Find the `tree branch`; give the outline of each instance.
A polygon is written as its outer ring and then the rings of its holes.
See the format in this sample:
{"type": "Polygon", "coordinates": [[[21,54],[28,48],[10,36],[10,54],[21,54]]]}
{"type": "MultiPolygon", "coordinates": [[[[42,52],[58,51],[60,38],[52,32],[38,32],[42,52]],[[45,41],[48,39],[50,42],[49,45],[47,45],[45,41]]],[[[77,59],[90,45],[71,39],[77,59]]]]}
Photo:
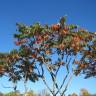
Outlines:
{"type": "Polygon", "coordinates": [[[73,75],[71,75],[63,91],[61,96],[63,96],[67,89],[70,82],[71,82],[73,75]]]}

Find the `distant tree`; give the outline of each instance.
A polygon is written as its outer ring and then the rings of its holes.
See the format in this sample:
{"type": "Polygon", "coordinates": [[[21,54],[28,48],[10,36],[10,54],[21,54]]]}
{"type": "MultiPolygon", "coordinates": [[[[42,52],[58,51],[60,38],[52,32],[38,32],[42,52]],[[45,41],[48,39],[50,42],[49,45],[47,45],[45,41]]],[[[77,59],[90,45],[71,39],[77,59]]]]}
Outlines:
{"type": "Polygon", "coordinates": [[[38,96],[34,93],[35,92],[31,90],[27,92],[23,95],[26,96],[38,96]]]}
{"type": "Polygon", "coordinates": [[[68,96],[79,96],[75,93],[71,93],[73,94],[69,94],[68,96]]]}
{"type": "Polygon", "coordinates": [[[3,96],[19,96],[21,95],[15,92],[10,92],[8,93],[7,93],[3,96]]]}
{"type": "Polygon", "coordinates": [[[38,95],[39,96],[51,96],[47,90],[45,89],[41,91],[38,95]]]}
{"type": "MultiPolygon", "coordinates": [[[[5,75],[9,77],[9,81],[12,81],[14,84],[23,79],[25,83],[29,80],[33,82],[37,81],[41,79],[49,90],[52,95],[53,96],[58,96],[56,95],[64,96],[70,82],[74,74],[77,76],[81,73],[87,74],[88,73],[87,71],[92,64],[95,63],[96,53],[96,46],[93,45],[96,44],[96,37],[95,33],[82,29],[76,25],[72,24],[66,24],[66,17],[61,17],[58,24],[52,24],[51,26],[45,25],[41,25],[38,23],[32,24],[34,25],[27,26],[23,24],[17,24],[18,28],[17,31],[19,32],[16,34],[14,34],[15,39],[16,39],[15,43],[18,47],[18,48],[13,50],[8,53],[0,53],[0,74],[1,76],[5,75]],[[50,82],[52,82],[51,86],[47,81],[46,78],[47,77],[46,70],[49,74],[50,82]],[[58,81],[61,77],[63,79],[61,84],[58,81]],[[59,76],[58,72],[61,72],[61,75],[59,76]],[[60,70],[62,70],[63,69],[62,73],[60,70]]],[[[16,86],[14,86],[14,90],[16,90],[16,86]]]]}
{"type": "Polygon", "coordinates": [[[69,95],[72,96],[79,96],[75,93],[71,94],[73,95],[69,95]]]}
{"type": "Polygon", "coordinates": [[[91,94],[85,89],[81,89],[80,92],[80,96],[91,96],[91,94]]]}
{"type": "Polygon", "coordinates": [[[1,92],[0,91],[0,96],[4,96],[5,95],[1,92]]]}
{"type": "Polygon", "coordinates": [[[87,89],[82,88],[80,91],[80,94],[78,95],[75,93],[70,94],[67,96],[96,96],[96,94],[93,94],[89,93],[87,89]]]}

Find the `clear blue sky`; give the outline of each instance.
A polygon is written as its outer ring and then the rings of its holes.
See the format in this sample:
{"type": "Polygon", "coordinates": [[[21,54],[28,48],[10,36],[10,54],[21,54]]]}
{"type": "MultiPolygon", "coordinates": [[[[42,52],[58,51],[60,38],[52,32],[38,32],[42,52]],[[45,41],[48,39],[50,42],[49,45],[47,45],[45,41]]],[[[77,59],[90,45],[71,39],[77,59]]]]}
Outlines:
{"type": "MultiPolygon", "coordinates": [[[[11,50],[13,48],[15,48],[15,46],[13,42],[14,41],[13,36],[13,35],[16,31],[16,22],[21,22],[27,24],[31,24],[38,21],[42,24],[46,24],[47,23],[49,24],[58,22],[58,19],[62,16],[67,15],[68,20],[67,23],[72,23],[77,24],[89,30],[90,31],[96,31],[96,0],[0,0],[0,51],[3,52],[7,52],[11,50]]],[[[79,92],[80,88],[86,88],[92,93],[96,93],[96,80],[95,78],[91,78],[87,80],[82,79],[82,77],[77,78],[73,79],[71,86],[68,91],[69,92],[79,92]]],[[[40,84],[36,83],[35,86],[33,83],[32,86],[33,86],[32,89],[36,90],[36,91],[44,88],[45,87],[40,84]]],[[[4,92],[4,91],[8,92],[9,90],[10,89],[5,89],[0,85],[0,91],[4,92]]],[[[2,82],[7,85],[6,78],[3,78],[0,82],[1,85],[2,82]]],[[[20,85],[21,83],[19,84],[20,90],[23,90],[20,85]]]]}

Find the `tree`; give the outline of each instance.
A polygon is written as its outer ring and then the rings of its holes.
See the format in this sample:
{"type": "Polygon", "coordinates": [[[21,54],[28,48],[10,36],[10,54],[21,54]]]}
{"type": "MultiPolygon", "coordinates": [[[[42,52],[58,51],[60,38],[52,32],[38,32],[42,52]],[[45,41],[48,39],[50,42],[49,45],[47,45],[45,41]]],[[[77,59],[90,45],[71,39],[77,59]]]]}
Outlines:
{"type": "Polygon", "coordinates": [[[0,92],[0,96],[4,96],[2,92],[0,92]]]}
{"type": "MultiPolygon", "coordinates": [[[[34,25],[27,26],[23,24],[17,24],[17,29],[18,33],[13,35],[16,40],[15,43],[18,47],[18,48],[11,51],[9,52],[11,53],[1,53],[0,56],[0,72],[1,76],[5,75],[9,76],[9,80],[13,82],[14,83],[16,83],[23,78],[25,83],[29,80],[33,82],[40,80],[38,79],[42,79],[42,80],[53,96],[60,95],[60,96],[64,96],[64,95],[71,80],[74,74],[77,76],[80,73],[85,72],[85,74],[89,67],[91,63],[90,62],[90,57],[92,58],[93,62],[96,55],[96,53],[94,53],[96,46],[95,47],[93,46],[96,42],[95,37],[96,39],[96,35],[95,34],[84,29],[82,29],[76,25],[72,24],[66,24],[66,17],[62,17],[59,22],[60,23],[54,24],[53,24],[50,26],[46,25],[42,25],[38,23],[32,24],[34,25]],[[46,77],[49,75],[46,75],[46,70],[49,74],[52,82],[52,86],[49,86],[49,85],[46,80],[46,77]],[[61,78],[58,73],[61,71],[59,70],[63,70],[65,74],[66,75],[62,74],[61,75],[63,78],[61,85],[58,81],[58,78],[61,78]],[[91,47],[92,51],[90,49],[91,47]],[[91,53],[91,57],[90,55],[91,53]]],[[[13,88],[16,89],[16,86],[13,88]]]]}
{"type": "Polygon", "coordinates": [[[34,93],[35,92],[31,90],[29,91],[28,92],[23,95],[25,96],[38,96],[34,93]]]}
{"type": "Polygon", "coordinates": [[[37,95],[40,96],[51,96],[47,90],[45,89],[44,89],[37,95]]]}
{"type": "Polygon", "coordinates": [[[90,96],[89,92],[85,89],[81,89],[80,96],[90,96]]]}
{"type": "Polygon", "coordinates": [[[20,94],[15,92],[10,92],[8,93],[7,93],[3,96],[20,96],[20,94]]]}
{"type": "MultiPolygon", "coordinates": [[[[95,96],[95,94],[93,95],[88,92],[89,91],[83,88],[80,90],[80,92],[79,96],[91,96],[95,96]]],[[[71,93],[73,94],[69,94],[68,96],[78,96],[76,93],[71,93]]]]}
{"type": "Polygon", "coordinates": [[[74,93],[70,96],[79,96],[75,93],[74,93]]]}

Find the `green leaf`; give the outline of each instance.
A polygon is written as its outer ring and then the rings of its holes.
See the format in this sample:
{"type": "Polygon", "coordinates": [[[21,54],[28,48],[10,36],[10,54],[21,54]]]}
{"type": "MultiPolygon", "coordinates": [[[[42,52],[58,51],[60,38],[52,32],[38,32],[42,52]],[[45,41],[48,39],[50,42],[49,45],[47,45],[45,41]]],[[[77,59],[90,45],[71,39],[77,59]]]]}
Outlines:
{"type": "Polygon", "coordinates": [[[69,28],[70,30],[78,28],[77,27],[77,25],[71,24],[70,23],[69,28]]]}
{"type": "Polygon", "coordinates": [[[29,37],[29,34],[14,34],[14,38],[19,38],[20,39],[24,38],[29,37]]]}

